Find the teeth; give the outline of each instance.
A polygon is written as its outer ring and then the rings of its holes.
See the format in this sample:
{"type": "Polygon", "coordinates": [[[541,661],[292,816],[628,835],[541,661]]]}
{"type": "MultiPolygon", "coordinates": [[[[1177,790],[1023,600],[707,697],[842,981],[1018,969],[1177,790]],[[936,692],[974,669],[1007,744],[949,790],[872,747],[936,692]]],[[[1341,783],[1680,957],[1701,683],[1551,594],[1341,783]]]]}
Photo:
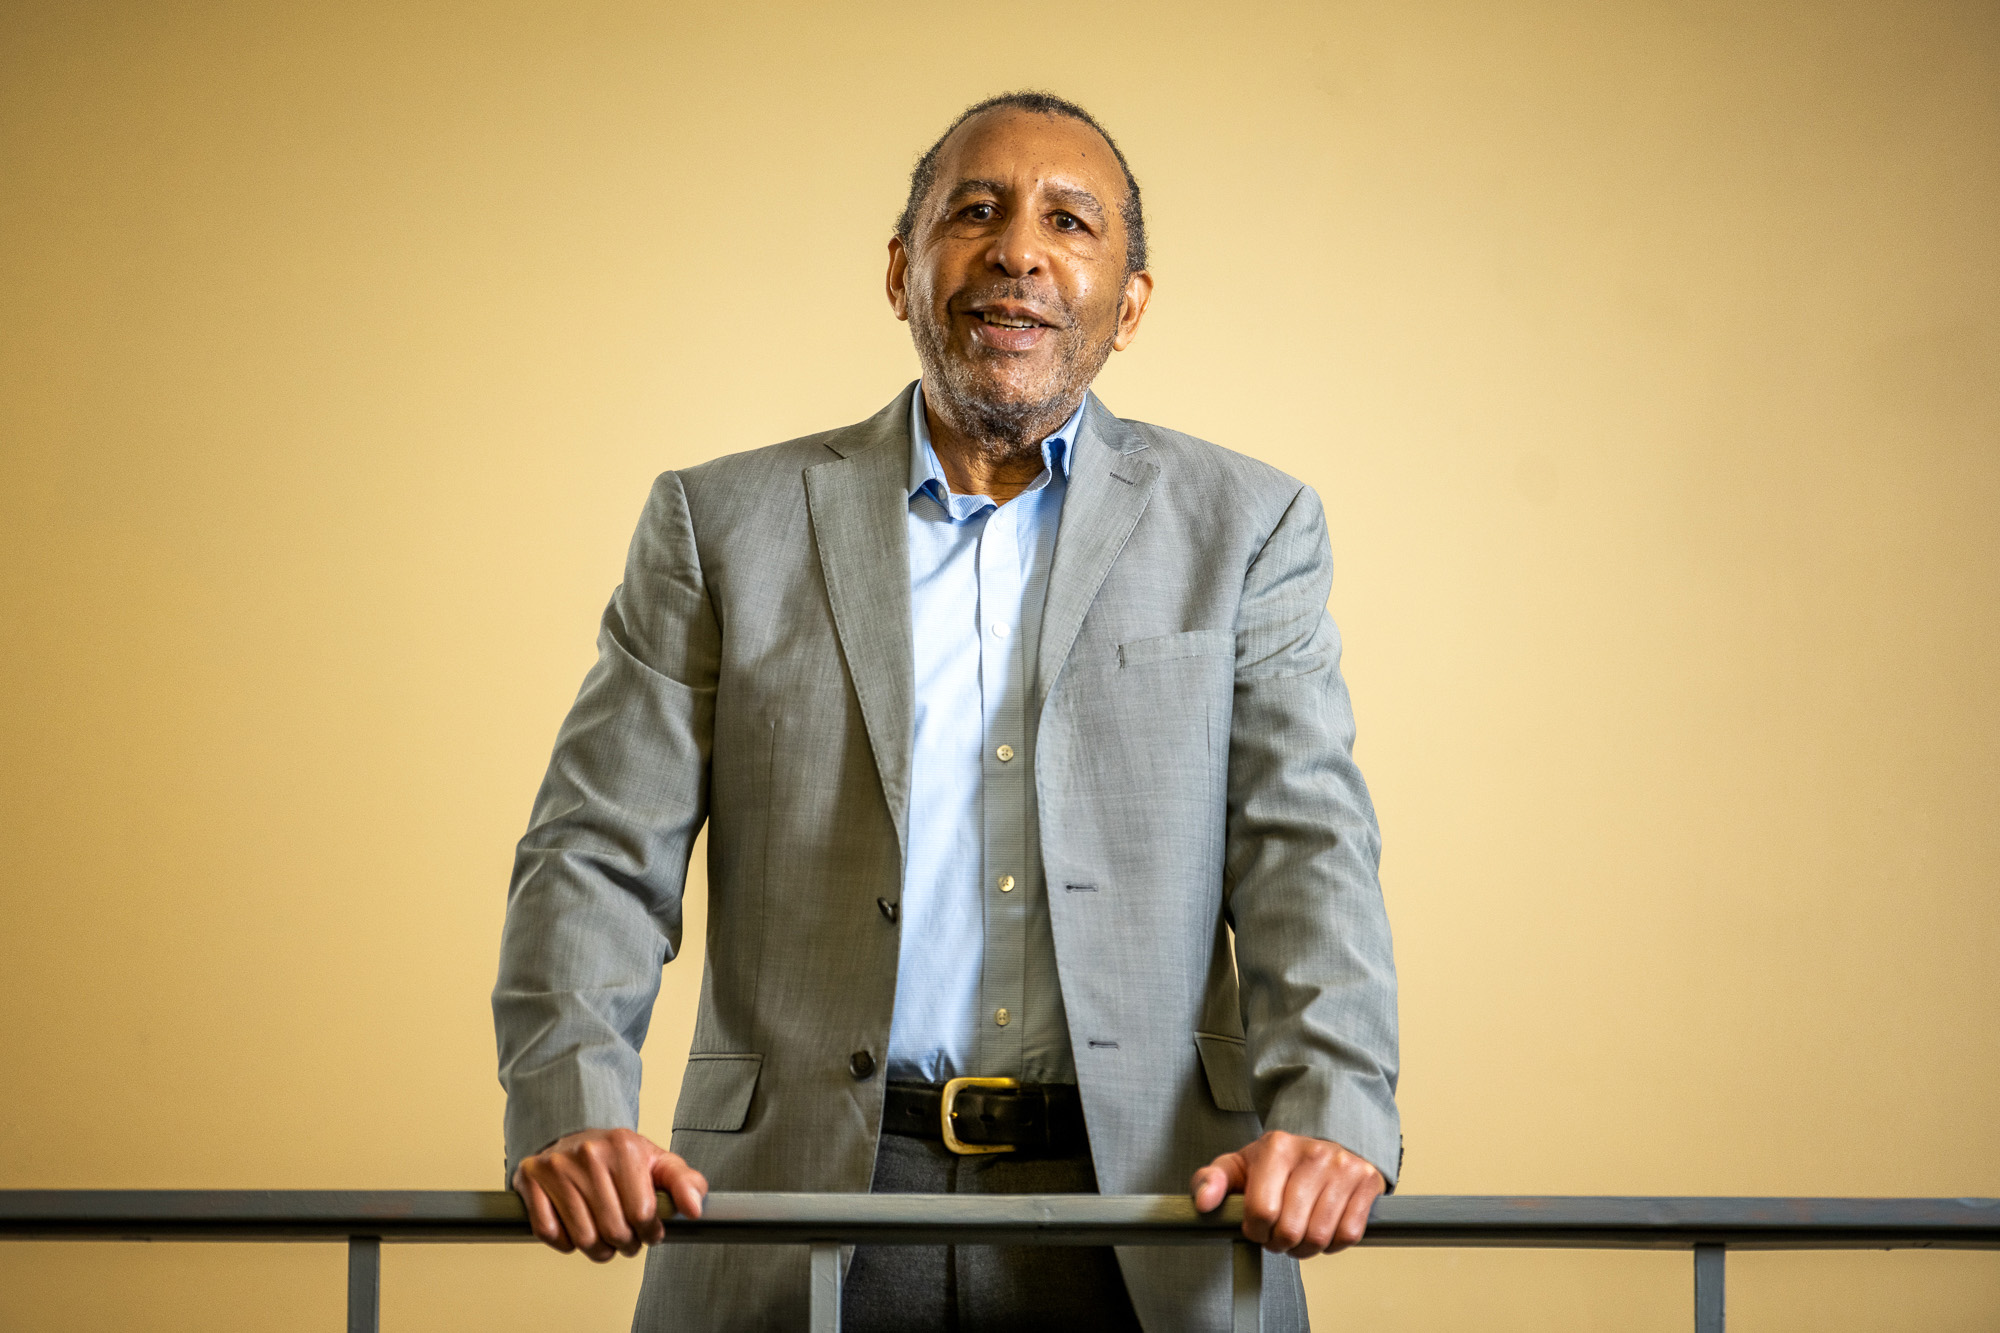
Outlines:
{"type": "Polygon", "coordinates": [[[987,313],[982,315],[982,320],[990,325],[1009,328],[1030,328],[1039,326],[1033,321],[1016,320],[987,313]]]}

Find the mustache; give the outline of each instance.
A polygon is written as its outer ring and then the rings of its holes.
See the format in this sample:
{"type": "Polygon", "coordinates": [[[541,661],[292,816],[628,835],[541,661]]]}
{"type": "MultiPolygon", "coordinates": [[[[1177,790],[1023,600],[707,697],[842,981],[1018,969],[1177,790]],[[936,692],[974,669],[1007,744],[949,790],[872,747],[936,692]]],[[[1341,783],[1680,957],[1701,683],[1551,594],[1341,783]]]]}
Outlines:
{"type": "Polygon", "coordinates": [[[959,292],[949,301],[948,308],[954,313],[968,313],[981,307],[1003,302],[1008,302],[1031,307],[1055,327],[1074,328],[1079,322],[1075,313],[1054,290],[1021,280],[1002,280],[959,292]]]}

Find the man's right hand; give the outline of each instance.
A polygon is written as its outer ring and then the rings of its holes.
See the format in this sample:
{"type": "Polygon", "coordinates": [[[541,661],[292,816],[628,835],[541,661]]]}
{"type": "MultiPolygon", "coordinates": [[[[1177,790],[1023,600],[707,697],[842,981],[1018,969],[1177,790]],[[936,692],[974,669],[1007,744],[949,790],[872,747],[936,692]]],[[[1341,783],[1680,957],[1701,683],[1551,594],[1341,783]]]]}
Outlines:
{"type": "Polygon", "coordinates": [[[704,1177],[680,1158],[630,1129],[592,1129],[567,1135],[546,1149],[523,1160],[514,1174],[512,1185],[525,1201],[534,1235],[560,1253],[579,1250],[596,1263],[608,1262],[616,1253],[631,1256],[664,1237],[664,1224],[658,1214],[658,1192],[665,1192],[678,1212],[698,1218],[708,1186],[704,1177]]]}

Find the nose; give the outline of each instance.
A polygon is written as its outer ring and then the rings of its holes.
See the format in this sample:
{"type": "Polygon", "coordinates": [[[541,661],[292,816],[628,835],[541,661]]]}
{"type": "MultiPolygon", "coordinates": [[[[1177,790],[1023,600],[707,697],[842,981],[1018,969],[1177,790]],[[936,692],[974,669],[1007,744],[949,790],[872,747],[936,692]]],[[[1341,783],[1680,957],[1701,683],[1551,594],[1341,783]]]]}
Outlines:
{"type": "Polygon", "coordinates": [[[1038,227],[1038,219],[1027,211],[1017,211],[1010,216],[1001,230],[995,235],[989,259],[993,266],[1011,278],[1019,279],[1039,272],[1046,264],[1046,254],[1038,227]]]}

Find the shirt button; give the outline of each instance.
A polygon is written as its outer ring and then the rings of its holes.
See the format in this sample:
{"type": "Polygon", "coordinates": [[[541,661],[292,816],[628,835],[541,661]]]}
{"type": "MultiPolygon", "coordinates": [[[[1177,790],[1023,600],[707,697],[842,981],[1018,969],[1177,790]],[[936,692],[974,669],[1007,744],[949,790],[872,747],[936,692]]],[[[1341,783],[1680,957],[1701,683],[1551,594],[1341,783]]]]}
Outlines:
{"type": "Polygon", "coordinates": [[[1001,744],[995,751],[997,759],[1003,763],[1011,761],[1014,756],[1015,752],[1012,746],[1007,744],[1001,744]]]}
{"type": "Polygon", "coordinates": [[[868,1078],[875,1071],[875,1061],[871,1053],[865,1049],[853,1053],[849,1058],[848,1066],[853,1077],[859,1080],[868,1078]]]}
{"type": "Polygon", "coordinates": [[[992,632],[995,637],[1003,639],[1009,637],[1011,631],[1009,626],[1003,622],[995,622],[992,625],[992,632]]]}
{"type": "Polygon", "coordinates": [[[995,1021],[998,1026],[1003,1027],[1007,1026],[1010,1021],[1010,1015],[1008,1009],[1003,1007],[997,1010],[995,1016],[995,1021]]]}
{"type": "Polygon", "coordinates": [[[998,879],[999,892],[1008,893],[1014,889],[1016,881],[1011,874],[1003,874],[998,879]]]}

